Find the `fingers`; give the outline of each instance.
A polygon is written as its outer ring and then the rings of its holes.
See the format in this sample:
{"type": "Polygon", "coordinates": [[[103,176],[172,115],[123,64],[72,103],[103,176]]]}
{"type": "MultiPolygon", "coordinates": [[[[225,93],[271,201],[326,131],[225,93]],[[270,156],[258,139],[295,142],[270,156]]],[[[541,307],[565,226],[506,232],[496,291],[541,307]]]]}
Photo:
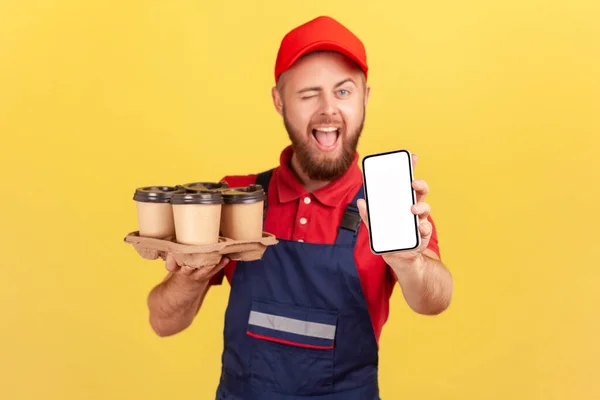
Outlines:
{"type": "Polygon", "coordinates": [[[178,266],[172,253],[168,253],[166,259],[165,267],[169,272],[173,273],[177,273],[180,275],[185,276],[191,279],[198,280],[208,279],[225,267],[230,261],[228,257],[222,257],[218,264],[212,266],[208,266],[200,268],[196,268],[188,266],[178,266]]]}
{"type": "Polygon", "coordinates": [[[428,183],[424,180],[420,179],[416,179],[412,181],[412,186],[418,194],[420,194],[425,195],[429,193],[429,188],[428,183]]]}
{"type": "Polygon", "coordinates": [[[223,268],[229,263],[230,259],[226,257],[222,257],[222,258],[219,263],[220,264],[217,264],[216,268],[220,269],[223,268]]]}
{"type": "Polygon", "coordinates": [[[429,204],[424,202],[418,202],[418,203],[412,206],[410,210],[414,213],[412,214],[418,215],[421,220],[426,219],[429,215],[431,211],[431,208],[429,204]]]}
{"type": "MultiPolygon", "coordinates": [[[[429,191],[429,187],[426,181],[422,180],[415,179],[412,183],[412,186],[416,192],[417,202],[421,202],[425,198],[429,191]]],[[[416,154],[412,154],[412,158],[413,168],[416,164],[418,159],[418,155],[416,154]]]]}
{"type": "Polygon", "coordinates": [[[230,260],[226,257],[222,257],[219,263],[213,266],[208,266],[200,268],[194,269],[196,270],[189,276],[193,279],[200,280],[206,280],[211,278],[228,264],[230,260]]]}
{"type": "Polygon", "coordinates": [[[170,272],[175,272],[179,270],[179,266],[178,266],[172,253],[167,253],[165,264],[165,268],[170,272]]]}
{"type": "Polygon", "coordinates": [[[219,262],[219,263],[213,266],[209,266],[202,268],[199,269],[201,270],[205,270],[205,272],[215,273],[221,270],[222,269],[229,263],[230,259],[224,256],[223,256],[219,262]]]}
{"type": "Polygon", "coordinates": [[[189,276],[190,276],[198,269],[188,266],[181,266],[180,271],[180,275],[189,276]]]}
{"type": "Polygon", "coordinates": [[[417,197],[416,201],[419,202],[423,201],[426,196],[429,192],[429,187],[426,181],[424,180],[413,180],[412,185],[412,186],[416,192],[416,197],[417,197]]]}
{"type": "Polygon", "coordinates": [[[420,220],[419,229],[422,238],[429,238],[432,233],[433,227],[432,229],[432,224],[426,219],[421,221],[420,220]]]}
{"type": "Polygon", "coordinates": [[[179,266],[176,261],[172,253],[168,253],[166,258],[165,267],[168,271],[174,273],[176,272],[181,275],[186,276],[190,276],[197,269],[187,266],[179,266]]]}

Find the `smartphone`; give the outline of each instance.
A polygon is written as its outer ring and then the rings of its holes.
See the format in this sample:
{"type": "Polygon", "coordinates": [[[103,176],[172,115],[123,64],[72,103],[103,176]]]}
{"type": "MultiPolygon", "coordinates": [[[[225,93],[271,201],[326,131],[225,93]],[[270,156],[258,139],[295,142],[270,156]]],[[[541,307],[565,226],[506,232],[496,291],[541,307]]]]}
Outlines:
{"type": "Polygon", "coordinates": [[[416,202],[416,191],[412,188],[413,174],[412,154],[406,150],[393,151],[365,156],[362,161],[365,197],[368,215],[368,223],[371,251],[375,254],[382,254],[416,249],[421,244],[421,238],[418,226],[418,216],[412,213],[411,208],[416,202]]]}

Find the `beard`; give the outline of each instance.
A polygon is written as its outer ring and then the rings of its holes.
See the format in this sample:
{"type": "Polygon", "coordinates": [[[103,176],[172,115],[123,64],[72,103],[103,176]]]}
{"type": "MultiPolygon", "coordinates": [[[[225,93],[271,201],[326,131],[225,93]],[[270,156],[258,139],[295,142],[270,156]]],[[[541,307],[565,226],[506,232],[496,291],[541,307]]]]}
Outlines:
{"type": "MultiPolygon", "coordinates": [[[[308,176],[311,180],[324,181],[331,181],[341,176],[349,169],[353,162],[356,154],[358,144],[364,125],[366,111],[364,106],[361,121],[357,128],[350,132],[344,127],[338,140],[341,140],[341,154],[334,159],[324,156],[316,151],[312,150],[309,142],[311,133],[302,132],[293,128],[289,122],[284,106],[282,110],[284,125],[291,141],[293,151],[296,156],[301,168],[308,176]]],[[[322,121],[325,125],[329,121],[322,121]]]]}

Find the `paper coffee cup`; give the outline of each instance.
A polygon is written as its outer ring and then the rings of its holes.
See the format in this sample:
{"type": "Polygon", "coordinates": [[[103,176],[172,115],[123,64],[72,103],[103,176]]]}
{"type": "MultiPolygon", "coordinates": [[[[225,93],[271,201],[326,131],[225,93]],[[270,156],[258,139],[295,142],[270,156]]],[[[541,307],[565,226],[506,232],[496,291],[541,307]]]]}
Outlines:
{"type": "Polygon", "coordinates": [[[172,194],[177,191],[177,187],[167,186],[150,186],[146,187],[137,188],[133,198],[136,203],[139,235],[143,237],[162,238],[175,235],[174,220],[172,208],[170,201],[172,194]]]}
{"type": "Polygon", "coordinates": [[[219,239],[221,210],[222,209],[223,199],[220,191],[203,191],[189,192],[182,190],[173,194],[171,201],[175,223],[176,239],[178,243],[193,245],[205,245],[218,243],[219,239]]]}
{"type": "Polygon", "coordinates": [[[197,191],[214,190],[219,190],[223,189],[228,188],[227,182],[222,181],[220,182],[198,182],[188,183],[180,186],[185,190],[191,192],[197,191]]]}
{"type": "Polygon", "coordinates": [[[221,215],[221,232],[223,236],[236,240],[255,240],[262,239],[264,207],[266,196],[263,189],[260,185],[251,185],[247,187],[224,189],[221,191],[224,203],[221,215]]]}

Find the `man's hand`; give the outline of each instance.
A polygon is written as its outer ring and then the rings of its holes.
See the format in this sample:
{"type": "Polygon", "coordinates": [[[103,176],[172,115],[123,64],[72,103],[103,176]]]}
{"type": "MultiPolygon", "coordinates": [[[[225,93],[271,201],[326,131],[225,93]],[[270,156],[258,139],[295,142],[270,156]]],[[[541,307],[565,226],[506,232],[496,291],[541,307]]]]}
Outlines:
{"type": "Polygon", "coordinates": [[[229,261],[227,257],[222,257],[219,263],[213,266],[206,266],[199,268],[195,268],[187,266],[179,266],[171,253],[168,252],[165,263],[165,267],[170,273],[170,275],[175,275],[183,279],[178,279],[179,282],[198,283],[205,283],[207,282],[227,265],[229,261]]]}
{"type": "MultiPolygon", "coordinates": [[[[450,273],[435,252],[427,248],[434,228],[428,219],[431,211],[430,205],[424,201],[429,191],[428,184],[423,180],[415,180],[411,183],[417,195],[417,202],[410,210],[419,217],[419,229],[421,236],[421,244],[417,249],[387,253],[382,256],[386,263],[393,271],[402,289],[404,297],[411,308],[418,313],[431,315],[441,313],[450,305],[453,289],[453,281],[450,273]]],[[[366,203],[364,199],[359,199],[357,205],[362,219],[368,230],[368,214],[366,208],[366,203]]],[[[417,161],[417,156],[413,155],[413,166],[417,161]]]]}
{"type": "MultiPolygon", "coordinates": [[[[419,217],[419,229],[421,237],[421,245],[416,249],[408,251],[402,251],[384,254],[382,256],[386,262],[390,265],[400,262],[404,264],[410,264],[416,262],[427,248],[433,231],[432,225],[428,220],[431,210],[430,205],[424,201],[429,191],[429,187],[426,181],[416,179],[412,182],[412,186],[415,190],[417,198],[417,202],[411,209],[412,213],[419,217]]],[[[368,230],[368,214],[366,208],[366,203],[364,199],[359,199],[357,205],[361,217],[368,230]]],[[[412,155],[413,167],[417,162],[418,156],[414,154],[412,155]]],[[[429,250],[428,255],[435,254],[429,250]]]]}

